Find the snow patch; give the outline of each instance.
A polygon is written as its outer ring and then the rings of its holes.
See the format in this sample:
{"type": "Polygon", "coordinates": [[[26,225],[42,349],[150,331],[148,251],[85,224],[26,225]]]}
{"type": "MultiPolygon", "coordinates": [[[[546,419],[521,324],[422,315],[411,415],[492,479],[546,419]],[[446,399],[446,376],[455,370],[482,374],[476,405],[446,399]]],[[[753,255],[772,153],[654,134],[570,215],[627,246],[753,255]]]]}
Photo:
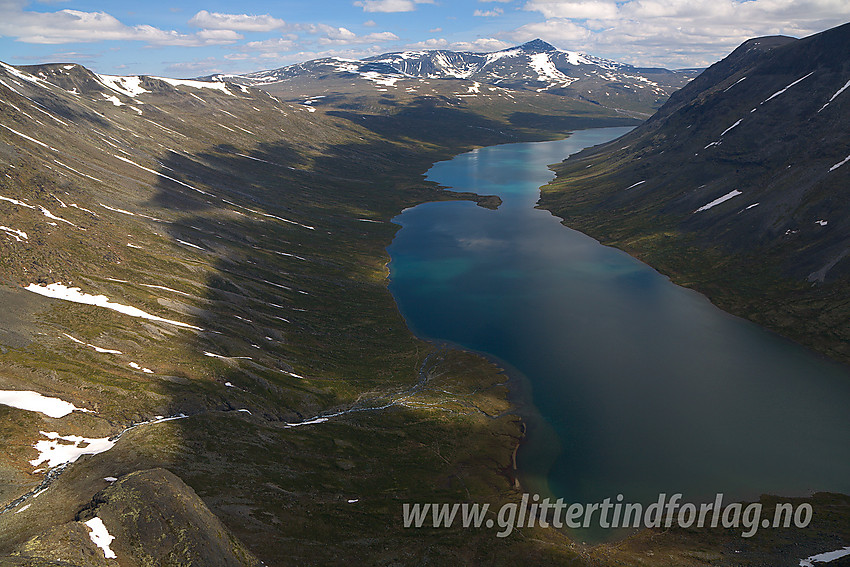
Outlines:
{"type": "Polygon", "coordinates": [[[152,220],[154,221],[168,223],[168,221],[151,216],[140,213],[135,213],[122,209],[114,207],[109,206],[102,203],[98,204],[108,210],[126,215],[140,217],[152,220]]]}
{"type": "Polygon", "coordinates": [[[742,119],[739,119],[739,120],[722,132],[720,136],[722,137],[723,136],[734,128],[738,126],[742,121],[742,119]]]}
{"type": "Polygon", "coordinates": [[[41,146],[56,152],[60,151],[56,149],[38,140],[17,131],[5,125],[1,124],[0,125],[4,128],[21,137],[37,144],[41,146]]]}
{"type": "MultiPolygon", "coordinates": [[[[55,159],[53,161],[61,166],[66,168],[80,175],[88,178],[102,183],[102,181],[90,175],[81,172],[55,159]]],[[[75,204],[71,206],[76,206],[75,204]]]]}
{"type": "Polygon", "coordinates": [[[135,166],[141,169],[159,176],[191,189],[202,194],[206,195],[210,195],[210,193],[194,187],[183,182],[161,173],[146,167],[140,165],[128,159],[113,153],[113,157],[135,166]]]}
{"type": "Polygon", "coordinates": [[[850,155],[848,155],[845,159],[838,163],[832,166],[829,170],[831,172],[837,169],[843,165],[850,161],[850,155]]]}
{"type": "Polygon", "coordinates": [[[5,201],[10,202],[16,205],[21,206],[32,209],[35,209],[36,207],[27,203],[11,198],[0,196],[0,201],[5,201]]]}
{"type": "MultiPolygon", "coordinates": [[[[568,62],[572,65],[589,64],[595,64],[588,59],[582,54],[578,52],[568,51],[562,51],[567,57],[568,62]]],[[[599,63],[595,63],[598,65],[604,67],[603,65],[599,65],[599,63]]],[[[600,60],[601,62],[606,60],[600,60]]]]}
{"type": "Polygon", "coordinates": [[[234,97],[237,96],[228,90],[226,83],[217,81],[207,81],[185,80],[174,79],[158,77],[152,77],[161,80],[175,87],[181,86],[185,86],[193,88],[201,88],[217,90],[234,97]]]}
{"type": "Polygon", "coordinates": [[[360,73],[361,77],[374,82],[379,85],[390,87],[395,87],[395,83],[399,81],[402,77],[400,76],[389,76],[373,71],[369,71],[360,73]]]}
{"type": "Polygon", "coordinates": [[[253,209],[239,205],[231,201],[222,198],[222,202],[259,215],[275,219],[287,223],[296,225],[311,230],[315,230],[315,227],[307,225],[302,224],[295,221],[253,209]]]}
{"type": "Polygon", "coordinates": [[[726,92],[747,78],[746,76],[745,76],[740,79],[725,89],[724,90],[723,92],[726,92]]]}
{"type": "Polygon", "coordinates": [[[516,49],[511,49],[487,54],[485,63],[482,67],[490,64],[500,59],[508,57],[515,57],[522,54],[522,50],[514,48],[516,49]]]}
{"type": "Polygon", "coordinates": [[[850,80],[848,80],[848,82],[844,85],[830,98],[828,102],[821,107],[822,108],[817,111],[819,112],[826,108],[833,100],[849,87],[850,87],[850,80]]]}
{"type": "Polygon", "coordinates": [[[242,356],[229,357],[205,351],[204,354],[205,356],[210,357],[226,360],[243,359],[248,360],[252,360],[252,357],[242,356]]]}
{"type": "Polygon", "coordinates": [[[569,77],[557,69],[551,59],[548,53],[537,53],[529,56],[530,65],[538,74],[537,80],[542,82],[563,83],[565,87],[577,79],[569,77]]]}
{"type": "Polygon", "coordinates": [[[340,73],[344,72],[355,73],[359,70],[359,66],[356,61],[350,60],[345,60],[337,59],[337,63],[328,63],[328,65],[335,65],[335,71],[340,73]]]}
{"type": "Polygon", "coordinates": [[[76,343],[87,346],[95,350],[96,352],[110,354],[117,354],[119,355],[124,354],[120,351],[111,349],[105,349],[80,340],[66,333],[63,333],[64,336],[76,343]]]}
{"type": "Polygon", "coordinates": [[[91,530],[89,535],[92,542],[103,551],[105,558],[117,558],[116,554],[111,550],[110,545],[115,538],[115,536],[110,535],[102,520],[98,516],[84,523],[91,530]]]}
{"type": "Polygon", "coordinates": [[[112,95],[107,95],[106,93],[102,93],[102,95],[107,101],[112,102],[113,105],[119,107],[124,105],[124,103],[119,100],[116,96],[112,95]]]}
{"type": "Polygon", "coordinates": [[[642,181],[637,182],[626,188],[626,190],[628,190],[638,186],[646,182],[645,180],[640,180],[642,181]]]}
{"type": "Polygon", "coordinates": [[[131,216],[137,216],[136,214],[126,210],[105,205],[106,204],[100,203],[99,202],[100,205],[108,210],[131,216]]]}
{"type": "Polygon", "coordinates": [[[10,236],[16,239],[16,241],[21,242],[28,239],[26,232],[4,226],[0,226],[0,231],[4,231],[10,236]]]}
{"type": "Polygon", "coordinates": [[[40,434],[48,438],[48,440],[40,440],[32,446],[39,451],[39,457],[28,462],[34,467],[46,462],[49,468],[72,463],[84,455],[93,455],[105,452],[113,448],[116,442],[107,438],[87,438],[74,435],[62,436],[55,432],[48,432],[40,431],[40,434]]]}
{"type": "Polygon", "coordinates": [[[792,87],[799,83],[810,76],[815,72],[813,71],[806,75],[796,80],[788,85],[784,88],[778,91],[769,97],[764,101],[760,104],[763,104],[782,94],[792,87]]]}
{"type": "Polygon", "coordinates": [[[41,413],[52,418],[60,418],[66,416],[74,411],[91,412],[91,410],[78,408],[71,403],[57,398],[47,397],[32,391],[0,390],[0,404],[28,411],[41,413]]]}
{"type": "Polygon", "coordinates": [[[733,190],[725,195],[714,200],[701,207],[694,211],[694,213],[701,212],[713,208],[713,207],[722,203],[737,196],[743,193],[737,190],[733,190]]]}
{"type": "Polygon", "coordinates": [[[9,65],[5,63],[0,62],[0,66],[1,66],[10,74],[16,77],[34,84],[44,83],[46,86],[51,84],[45,80],[40,78],[21,71],[16,68],[9,65]]]}
{"type": "Polygon", "coordinates": [[[76,228],[81,228],[69,221],[60,217],[53,215],[49,210],[42,206],[38,206],[44,216],[53,220],[56,220],[70,225],[76,228]]]}
{"type": "Polygon", "coordinates": [[[318,424],[323,423],[330,420],[327,418],[322,417],[296,423],[284,423],[288,427],[294,427],[306,425],[318,424]]]}
{"type": "Polygon", "coordinates": [[[799,567],[814,567],[813,563],[827,563],[840,558],[850,555],[850,546],[835,551],[827,552],[811,556],[805,559],[801,559],[799,563],[799,567]]]}
{"type": "Polygon", "coordinates": [[[189,242],[180,239],[176,239],[177,242],[186,246],[187,246],[200,250],[205,251],[205,249],[199,246],[189,242]]]}
{"type": "Polygon", "coordinates": [[[123,76],[101,75],[96,75],[103,85],[112,90],[129,97],[134,98],[139,95],[150,92],[141,87],[142,76],[123,76]]]}
{"type": "Polygon", "coordinates": [[[112,302],[105,295],[92,295],[81,292],[80,288],[74,287],[68,287],[61,283],[42,285],[32,283],[24,289],[48,297],[84,304],[97,306],[119,312],[133,317],[171,324],[177,326],[198,330],[204,330],[199,327],[153,315],[134,307],[112,302]]]}

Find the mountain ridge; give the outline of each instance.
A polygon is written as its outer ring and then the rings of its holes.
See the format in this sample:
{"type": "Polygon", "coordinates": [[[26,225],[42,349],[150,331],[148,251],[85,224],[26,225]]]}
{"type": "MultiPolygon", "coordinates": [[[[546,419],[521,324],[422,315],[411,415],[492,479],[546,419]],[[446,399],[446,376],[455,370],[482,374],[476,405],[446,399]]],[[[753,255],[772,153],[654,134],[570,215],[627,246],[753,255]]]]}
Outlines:
{"type": "Polygon", "coordinates": [[[690,70],[673,71],[659,68],[641,68],[573,51],[561,50],[537,38],[518,46],[488,53],[429,50],[392,52],[356,60],[331,57],[308,61],[279,68],[238,75],[216,74],[199,78],[205,80],[225,80],[260,88],[276,93],[285,92],[301,95],[335,92],[353,93],[351,79],[360,80],[361,87],[371,85],[376,89],[397,90],[415,88],[417,81],[428,80],[460,83],[468,95],[481,94],[481,89],[507,89],[509,93],[519,91],[550,94],[609,108],[648,116],[665,101],[671,94],[698,74],[690,70]],[[304,85],[309,81],[316,83],[306,90],[304,85]]]}
{"type": "Polygon", "coordinates": [[[726,308],[847,362],[850,358],[846,342],[836,337],[850,337],[848,326],[827,324],[850,275],[850,229],[847,191],[850,171],[842,166],[850,153],[847,88],[850,71],[845,55],[850,48],[850,23],[803,39],[769,37],[749,40],[675,94],[652,118],[615,143],[579,154],[557,167],[558,179],[544,190],[541,204],[605,242],[616,244],[690,283],[726,308]],[[736,276],[712,276],[697,258],[701,258],[719,274],[735,272],[736,276]]]}

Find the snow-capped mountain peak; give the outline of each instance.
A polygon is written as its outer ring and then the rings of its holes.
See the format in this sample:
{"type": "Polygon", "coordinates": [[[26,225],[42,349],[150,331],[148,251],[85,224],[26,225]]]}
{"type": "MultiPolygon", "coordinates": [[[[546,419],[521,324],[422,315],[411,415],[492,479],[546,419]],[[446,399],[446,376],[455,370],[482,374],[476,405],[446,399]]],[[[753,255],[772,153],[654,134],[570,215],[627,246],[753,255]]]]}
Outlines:
{"type": "MultiPolygon", "coordinates": [[[[536,39],[518,46],[489,53],[461,52],[446,50],[412,50],[388,53],[359,60],[342,59],[334,57],[313,60],[277,69],[226,77],[230,81],[284,92],[299,93],[305,84],[318,85],[317,81],[329,88],[336,80],[335,90],[344,84],[347,90],[358,84],[380,89],[410,87],[405,81],[436,80],[464,80],[506,89],[549,93],[614,108],[634,110],[644,114],[659,107],[671,93],[687,83],[697,73],[652,69],[644,69],[579,52],[560,49],[540,39],[536,39]],[[352,84],[351,79],[358,79],[365,82],[352,84]]],[[[206,79],[221,80],[222,76],[213,76],[206,79]]]]}

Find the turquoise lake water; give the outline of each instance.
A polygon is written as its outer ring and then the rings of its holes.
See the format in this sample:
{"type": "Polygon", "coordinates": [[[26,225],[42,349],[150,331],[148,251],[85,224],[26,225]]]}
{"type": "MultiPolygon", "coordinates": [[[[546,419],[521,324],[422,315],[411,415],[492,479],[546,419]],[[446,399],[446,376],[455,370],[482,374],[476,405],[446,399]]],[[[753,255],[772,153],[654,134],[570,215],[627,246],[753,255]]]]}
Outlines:
{"type": "Polygon", "coordinates": [[[407,210],[393,220],[402,227],[388,250],[392,258],[390,288],[411,330],[422,338],[455,344],[502,360],[519,377],[520,405],[529,425],[528,438],[517,454],[522,483],[531,491],[562,497],[568,502],[594,503],[623,494],[627,502],[654,502],[660,493],[683,493],[686,502],[711,501],[718,492],[730,499],[754,498],[763,493],[802,495],[824,490],[850,493],[850,372],[755,325],[722,312],[701,295],[675,285],[649,267],[564,225],[547,211],[535,209],[540,187],[554,176],[547,166],[581,149],[623,135],[627,127],[579,131],[564,141],[505,145],[480,149],[434,165],[427,178],[456,190],[499,195],[504,203],[494,212],[467,202],[428,203],[407,210]]]}

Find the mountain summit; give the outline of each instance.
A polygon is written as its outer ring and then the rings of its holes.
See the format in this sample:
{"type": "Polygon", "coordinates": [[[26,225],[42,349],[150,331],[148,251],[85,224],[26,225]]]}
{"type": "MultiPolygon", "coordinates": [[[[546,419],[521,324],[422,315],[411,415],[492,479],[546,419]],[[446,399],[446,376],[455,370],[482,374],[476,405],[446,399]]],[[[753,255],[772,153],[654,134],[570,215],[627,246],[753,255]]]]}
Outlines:
{"type": "Polygon", "coordinates": [[[526,52],[536,53],[545,52],[551,52],[558,51],[558,49],[549,43],[538,38],[520,45],[518,48],[526,52]]]}
{"type": "Polygon", "coordinates": [[[205,79],[226,80],[261,88],[270,92],[298,96],[341,94],[351,95],[368,88],[382,92],[400,92],[422,89],[422,81],[442,80],[445,88],[459,89],[463,96],[484,96],[481,85],[488,85],[487,92],[500,92],[502,97],[509,97],[512,91],[527,91],[550,94],[573,99],[645,119],[661,106],[671,94],[697,75],[695,71],[673,71],[655,68],[641,68],[578,52],[561,50],[542,40],[536,39],[519,46],[488,53],[429,50],[393,52],[358,60],[344,59],[334,57],[314,60],[277,69],[239,75],[212,75],[205,79]]]}

